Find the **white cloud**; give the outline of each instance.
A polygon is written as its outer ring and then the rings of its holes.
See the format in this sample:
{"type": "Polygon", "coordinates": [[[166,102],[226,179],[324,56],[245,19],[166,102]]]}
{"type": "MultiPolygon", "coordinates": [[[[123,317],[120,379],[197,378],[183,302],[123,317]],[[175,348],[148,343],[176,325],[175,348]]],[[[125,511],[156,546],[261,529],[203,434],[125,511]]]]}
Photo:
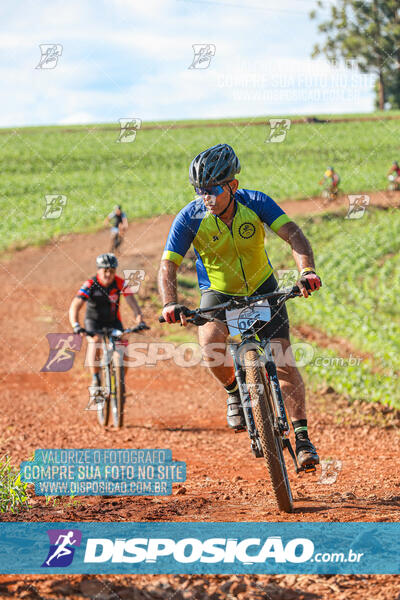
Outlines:
{"type": "Polygon", "coordinates": [[[236,7],[176,0],[146,0],[142,2],[127,0],[105,0],[101,3],[78,0],[46,2],[22,1],[8,14],[4,24],[7,32],[0,40],[2,51],[0,76],[5,93],[0,99],[0,125],[63,123],[116,120],[127,115],[137,116],[143,119],[242,116],[261,114],[331,111],[335,105],[337,110],[356,111],[366,110],[372,105],[370,88],[359,82],[358,96],[331,98],[322,94],[335,74],[324,61],[312,62],[309,57],[316,25],[311,26],[307,16],[309,5],[303,0],[271,0],[265,5],[259,0],[244,4],[242,0],[233,0],[227,4],[240,4],[236,7]],[[46,71],[34,70],[40,56],[38,44],[47,42],[62,43],[64,48],[57,67],[46,71]],[[193,58],[192,43],[216,43],[216,54],[207,70],[187,70],[193,58]],[[306,77],[315,77],[314,94],[302,99],[303,86],[307,91],[306,77]],[[284,85],[278,88],[275,79],[284,79],[284,85]]]}
{"type": "Polygon", "coordinates": [[[88,124],[92,123],[96,120],[93,114],[86,112],[76,112],[70,114],[59,121],[59,124],[88,124]]]}

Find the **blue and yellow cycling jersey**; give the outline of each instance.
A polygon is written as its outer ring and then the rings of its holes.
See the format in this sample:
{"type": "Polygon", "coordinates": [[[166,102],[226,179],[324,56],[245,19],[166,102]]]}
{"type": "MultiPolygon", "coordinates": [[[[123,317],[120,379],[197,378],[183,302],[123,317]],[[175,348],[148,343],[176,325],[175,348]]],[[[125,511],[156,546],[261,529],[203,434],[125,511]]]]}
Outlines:
{"type": "Polygon", "coordinates": [[[194,248],[199,286],[201,290],[212,289],[226,294],[242,296],[252,294],[271,274],[273,269],[264,246],[265,231],[264,223],[277,233],[278,229],[290,220],[283,210],[267,195],[258,191],[241,189],[235,193],[236,212],[230,229],[222,220],[208,211],[201,199],[196,199],[184,207],[177,215],[171,227],[163,255],[163,259],[168,259],[179,266],[192,243],[194,248]]]}

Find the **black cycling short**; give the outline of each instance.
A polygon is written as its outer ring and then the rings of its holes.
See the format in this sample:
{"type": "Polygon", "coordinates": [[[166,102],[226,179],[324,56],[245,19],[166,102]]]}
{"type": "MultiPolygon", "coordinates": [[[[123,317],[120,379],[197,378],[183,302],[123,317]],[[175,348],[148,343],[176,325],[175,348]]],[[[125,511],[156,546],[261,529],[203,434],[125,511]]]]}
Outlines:
{"type": "MultiPolygon", "coordinates": [[[[271,321],[265,324],[259,332],[263,337],[267,337],[271,339],[278,338],[283,338],[289,340],[289,321],[287,311],[285,304],[281,305],[278,309],[276,306],[276,300],[272,298],[268,300],[271,307],[271,313],[272,317],[271,321]]],[[[209,308],[215,305],[225,302],[233,296],[212,290],[204,290],[202,294],[200,305],[201,308],[209,308]]],[[[265,294],[274,291],[279,287],[273,274],[251,295],[265,294]]],[[[224,311],[217,311],[213,316],[220,319],[225,319],[224,311]]]]}
{"type": "Polygon", "coordinates": [[[116,320],[111,323],[107,323],[98,321],[91,319],[85,319],[84,323],[84,327],[86,331],[93,333],[94,332],[101,333],[104,327],[116,329],[123,331],[123,326],[120,320],[116,320]]]}

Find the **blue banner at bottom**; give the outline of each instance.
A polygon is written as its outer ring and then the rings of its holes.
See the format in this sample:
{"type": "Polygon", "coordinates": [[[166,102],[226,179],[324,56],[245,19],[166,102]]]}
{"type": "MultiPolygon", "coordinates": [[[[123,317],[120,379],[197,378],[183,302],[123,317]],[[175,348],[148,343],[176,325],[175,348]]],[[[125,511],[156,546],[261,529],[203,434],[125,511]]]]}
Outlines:
{"type": "Polygon", "coordinates": [[[273,523],[263,522],[243,523],[227,522],[205,523],[150,523],[68,522],[58,523],[0,523],[0,574],[59,574],[64,573],[87,574],[294,574],[400,574],[400,523],[273,523]]]}

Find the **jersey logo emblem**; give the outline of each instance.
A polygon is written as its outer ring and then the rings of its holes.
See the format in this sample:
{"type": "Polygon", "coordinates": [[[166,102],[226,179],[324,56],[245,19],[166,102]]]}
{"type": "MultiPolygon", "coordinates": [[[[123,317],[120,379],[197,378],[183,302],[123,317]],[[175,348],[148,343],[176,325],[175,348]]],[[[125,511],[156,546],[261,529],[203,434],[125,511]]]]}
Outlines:
{"type": "Polygon", "coordinates": [[[219,240],[219,237],[215,235],[214,235],[212,239],[213,242],[215,242],[219,240]]]}
{"type": "Polygon", "coordinates": [[[242,238],[247,239],[251,238],[254,235],[255,231],[255,226],[251,223],[243,223],[239,228],[239,234],[242,238]]]}
{"type": "Polygon", "coordinates": [[[109,298],[110,302],[115,303],[119,300],[118,299],[119,296],[117,292],[115,293],[113,293],[113,292],[109,294],[109,298]]]}

